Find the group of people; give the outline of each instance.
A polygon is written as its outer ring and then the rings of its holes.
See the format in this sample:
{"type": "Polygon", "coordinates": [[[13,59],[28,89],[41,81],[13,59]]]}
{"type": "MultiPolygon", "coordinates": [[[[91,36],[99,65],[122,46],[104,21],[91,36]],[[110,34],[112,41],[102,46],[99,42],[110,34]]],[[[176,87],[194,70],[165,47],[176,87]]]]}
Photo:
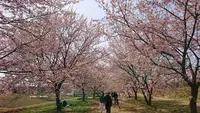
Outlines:
{"type": "Polygon", "coordinates": [[[103,91],[100,97],[100,112],[102,113],[104,109],[104,107],[105,105],[106,113],[111,113],[112,99],[113,97],[114,103],[114,107],[117,106],[120,108],[119,106],[118,95],[116,92],[111,92],[113,93],[107,92],[105,96],[103,91]]]}

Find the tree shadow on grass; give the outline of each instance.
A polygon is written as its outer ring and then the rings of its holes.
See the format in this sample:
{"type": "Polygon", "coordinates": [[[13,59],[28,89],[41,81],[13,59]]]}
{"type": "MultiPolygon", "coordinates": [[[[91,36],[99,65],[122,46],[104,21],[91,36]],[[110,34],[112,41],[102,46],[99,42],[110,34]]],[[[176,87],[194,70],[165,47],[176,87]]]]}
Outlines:
{"type": "MultiPolygon", "coordinates": [[[[134,113],[188,113],[190,112],[188,102],[182,101],[171,100],[153,99],[152,101],[152,105],[150,106],[146,105],[146,104],[143,99],[140,98],[138,101],[132,100],[130,100],[130,99],[125,102],[126,103],[132,104],[128,106],[123,106],[126,111],[130,111],[132,110],[136,112],[134,113]]],[[[198,111],[200,111],[200,107],[198,107],[198,111]]]]}
{"type": "Polygon", "coordinates": [[[183,103],[179,101],[169,100],[154,100],[152,106],[153,107],[156,109],[154,110],[160,113],[188,113],[190,112],[189,107],[190,106],[186,103],[183,104],[183,103]]]}
{"type": "Polygon", "coordinates": [[[121,106],[123,107],[118,110],[124,112],[129,112],[134,113],[138,110],[130,106],[121,106]]]}

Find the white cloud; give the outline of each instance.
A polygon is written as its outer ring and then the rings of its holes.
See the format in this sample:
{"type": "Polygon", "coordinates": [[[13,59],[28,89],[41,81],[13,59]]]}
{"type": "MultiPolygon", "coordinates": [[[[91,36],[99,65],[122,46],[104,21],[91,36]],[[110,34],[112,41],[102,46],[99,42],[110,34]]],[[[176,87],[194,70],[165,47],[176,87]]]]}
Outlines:
{"type": "Polygon", "coordinates": [[[94,19],[103,19],[101,18],[105,17],[105,11],[104,13],[103,9],[99,8],[97,1],[96,3],[95,0],[82,0],[84,1],[80,1],[80,3],[74,5],[74,9],[79,13],[84,15],[86,17],[94,19]]]}

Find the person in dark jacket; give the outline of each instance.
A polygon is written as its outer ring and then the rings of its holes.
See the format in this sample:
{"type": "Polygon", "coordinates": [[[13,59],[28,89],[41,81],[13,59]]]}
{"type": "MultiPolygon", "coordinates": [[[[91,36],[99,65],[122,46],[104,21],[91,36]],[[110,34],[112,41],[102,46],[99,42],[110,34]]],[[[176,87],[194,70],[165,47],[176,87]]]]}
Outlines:
{"type": "Polygon", "coordinates": [[[100,112],[102,113],[104,109],[104,105],[105,101],[104,93],[103,91],[100,97],[100,101],[99,99],[100,103],[99,104],[100,106],[100,112]]]}
{"type": "Polygon", "coordinates": [[[114,107],[117,106],[120,108],[119,103],[118,96],[117,92],[115,92],[113,93],[114,103],[114,107]]]}
{"type": "Polygon", "coordinates": [[[106,96],[105,97],[105,103],[106,113],[111,113],[112,99],[109,92],[108,92],[106,96]]]}

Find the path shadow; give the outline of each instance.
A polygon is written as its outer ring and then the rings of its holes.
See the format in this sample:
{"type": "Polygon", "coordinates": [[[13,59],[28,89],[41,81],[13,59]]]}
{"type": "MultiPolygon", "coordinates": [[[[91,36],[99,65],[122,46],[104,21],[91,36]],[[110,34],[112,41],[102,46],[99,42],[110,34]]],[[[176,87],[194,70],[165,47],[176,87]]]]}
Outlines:
{"type": "MultiPolygon", "coordinates": [[[[127,108],[127,106],[123,106],[125,110],[131,111],[129,110],[135,111],[135,113],[188,113],[190,112],[188,102],[182,101],[170,100],[164,99],[166,100],[158,99],[153,99],[152,101],[152,105],[150,106],[146,105],[145,101],[141,98],[137,101],[135,100],[130,100],[130,99],[125,101],[125,103],[129,103],[130,104],[127,108]]],[[[200,111],[200,107],[198,107],[198,111],[200,111]]]]}

